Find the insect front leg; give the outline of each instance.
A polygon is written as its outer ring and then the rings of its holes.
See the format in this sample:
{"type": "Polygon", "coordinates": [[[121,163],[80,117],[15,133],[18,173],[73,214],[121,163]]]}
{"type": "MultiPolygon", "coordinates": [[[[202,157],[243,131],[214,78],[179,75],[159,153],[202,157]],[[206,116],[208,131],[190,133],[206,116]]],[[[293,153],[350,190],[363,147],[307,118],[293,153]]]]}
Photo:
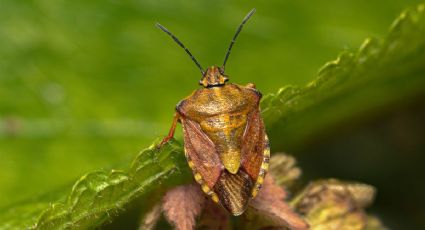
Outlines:
{"type": "Polygon", "coordinates": [[[174,136],[175,131],[177,123],[178,121],[179,123],[180,115],[176,112],[173,119],[172,125],[167,136],[163,138],[163,139],[159,145],[158,144],[158,148],[160,148],[166,143],[171,140],[174,136]]]}

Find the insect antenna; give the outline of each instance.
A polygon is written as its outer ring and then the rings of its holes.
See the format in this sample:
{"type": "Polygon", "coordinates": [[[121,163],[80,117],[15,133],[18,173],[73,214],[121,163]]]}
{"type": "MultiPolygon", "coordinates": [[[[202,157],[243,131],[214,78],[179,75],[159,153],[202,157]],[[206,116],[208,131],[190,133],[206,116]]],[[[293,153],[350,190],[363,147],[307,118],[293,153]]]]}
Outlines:
{"type": "Polygon", "coordinates": [[[156,23],[156,26],[167,34],[181,47],[182,47],[194,62],[200,70],[202,75],[204,75],[204,71],[201,65],[200,64],[189,50],[185,47],[183,43],[167,29],[165,27],[158,23],[156,23]]]}
{"type": "Polygon", "coordinates": [[[237,29],[236,33],[235,33],[227,51],[222,67],[223,72],[224,71],[226,63],[231,52],[231,50],[236,40],[244,25],[250,18],[255,12],[256,10],[254,7],[245,17],[242,22],[237,29]]]}

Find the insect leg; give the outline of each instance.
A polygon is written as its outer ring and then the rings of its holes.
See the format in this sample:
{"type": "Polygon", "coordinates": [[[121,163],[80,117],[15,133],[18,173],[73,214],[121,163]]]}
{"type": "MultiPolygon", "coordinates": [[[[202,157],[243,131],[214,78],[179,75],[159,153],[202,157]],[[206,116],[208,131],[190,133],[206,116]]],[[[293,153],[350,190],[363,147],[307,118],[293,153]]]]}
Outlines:
{"type": "Polygon", "coordinates": [[[174,115],[174,116],[173,120],[172,125],[167,136],[163,138],[163,139],[159,145],[157,146],[160,148],[166,143],[171,140],[174,136],[176,126],[178,121],[179,121],[180,115],[176,112],[174,115]]]}

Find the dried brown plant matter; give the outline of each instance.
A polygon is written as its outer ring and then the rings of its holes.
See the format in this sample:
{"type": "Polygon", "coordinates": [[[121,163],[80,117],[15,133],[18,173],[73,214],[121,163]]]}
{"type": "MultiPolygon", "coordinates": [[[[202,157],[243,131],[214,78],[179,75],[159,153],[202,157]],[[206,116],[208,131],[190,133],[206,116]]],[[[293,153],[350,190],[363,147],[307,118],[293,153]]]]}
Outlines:
{"type": "Polygon", "coordinates": [[[162,212],[166,220],[178,230],[207,229],[220,229],[224,230],[239,229],[283,229],[302,230],[306,229],[325,230],[347,229],[352,230],[381,230],[385,229],[377,218],[367,215],[364,209],[371,204],[375,195],[375,189],[367,184],[343,182],[335,179],[321,180],[312,182],[292,199],[288,197],[287,191],[300,175],[302,171],[295,166],[296,162],[293,157],[282,154],[274,154],[270,161],[271,165],[270,172],[265,179],[263,188],[258,195],[250,204],[248,209],[242,216],[234,218],[222,207],[213,202],[205,196],[197,184],[184,185],[176,187],[167,192],[163,198],[161,204],[157,205],[146,215],[141,223],[140,229],[155,229],[155,224],[160,218],[162,212]],[[230,222],[236,220],[236,223],[230,222]]]}

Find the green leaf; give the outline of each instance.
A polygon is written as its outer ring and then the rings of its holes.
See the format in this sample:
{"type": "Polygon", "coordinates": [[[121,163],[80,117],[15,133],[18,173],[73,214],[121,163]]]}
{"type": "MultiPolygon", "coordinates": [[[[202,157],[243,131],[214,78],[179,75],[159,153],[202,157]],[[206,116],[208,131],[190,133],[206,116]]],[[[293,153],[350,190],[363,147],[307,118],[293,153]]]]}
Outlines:
{"type": "Polygon", "coordinates": [[[29,202],[21,206],[17,205],[5,211],[0,218],[1,228],[65,229],[69,228],[78,229],[92,229],[109,219],[118,212],[123,209],[125,205],[141,195],[158,186],[166,179],[171,179],[174,181],[166,183],[169,185],[178,182],[185,178],[179,168],[185,168],[180,165],[184,162],[181,145],[175,141],[171,141],[159,149],[154,145],[139,154],[134,161],[127,172],[113,170],[109,172],[101,171],[92,172],[84,176],[76,182],[66,200],[51,204],[52,200],[44,202],[38,201],[33,203],[29,202]],[[178,174],[180,179],[173,178],[178,174]]]}
{"type": "Polygon", "coordinates": [[[316,79],[304,87],[292,86],[287,86],[281,89],[275,94],[267,95],[262,102],[263,113],[272,141],[281,139],[286,141],[276,141],[271,144],[273,148],[294,148],[306,145],[311,137],[323,135],[330,130],[346,121],[360,119],[365,115],[369,115],[407,101],[415,96],[422,94],[425,86],[425,5],[419,5],[416,9],[403,12],[394,22],[387,37],[382,41],[370,38],[366,39],[358,51],[354,53],[344,52],[334,61],[329,62],[320,70],[316,79]]]}
{"type": "MultiPolygon", "coordinates": [[[[274,148],[281,148],[279,139],[283,139],[288,147],[297,147],[307,143],[310,136],[318,134],[347,120],[360,117],[367,112],[372,112],[399,103],[420,93],[425,85],[425,5],[420,5],[417,9],[406,11],[394,23],[387,37],[382,41],[367,39],[356,53],[343,52],[336,61],[330,62],[321,69],[316,80],[304,87],[286,86],[275,94],[267,95],[262,102],[263,114],[274,148]]],[[[137,198],[160,186],[170,186],[188,179],[185,166],[182,147],[178,142],[172,141],[159,150],[153,146],[143,151],[135,160],[127,171],[98,171],[87,174],[75,183],[69,195],[65,195],[66,189],[11,206],[0,211],[0,229],[22,229],[26,228],[49,229],[94,229],[110,219],[137,198]]]]}

